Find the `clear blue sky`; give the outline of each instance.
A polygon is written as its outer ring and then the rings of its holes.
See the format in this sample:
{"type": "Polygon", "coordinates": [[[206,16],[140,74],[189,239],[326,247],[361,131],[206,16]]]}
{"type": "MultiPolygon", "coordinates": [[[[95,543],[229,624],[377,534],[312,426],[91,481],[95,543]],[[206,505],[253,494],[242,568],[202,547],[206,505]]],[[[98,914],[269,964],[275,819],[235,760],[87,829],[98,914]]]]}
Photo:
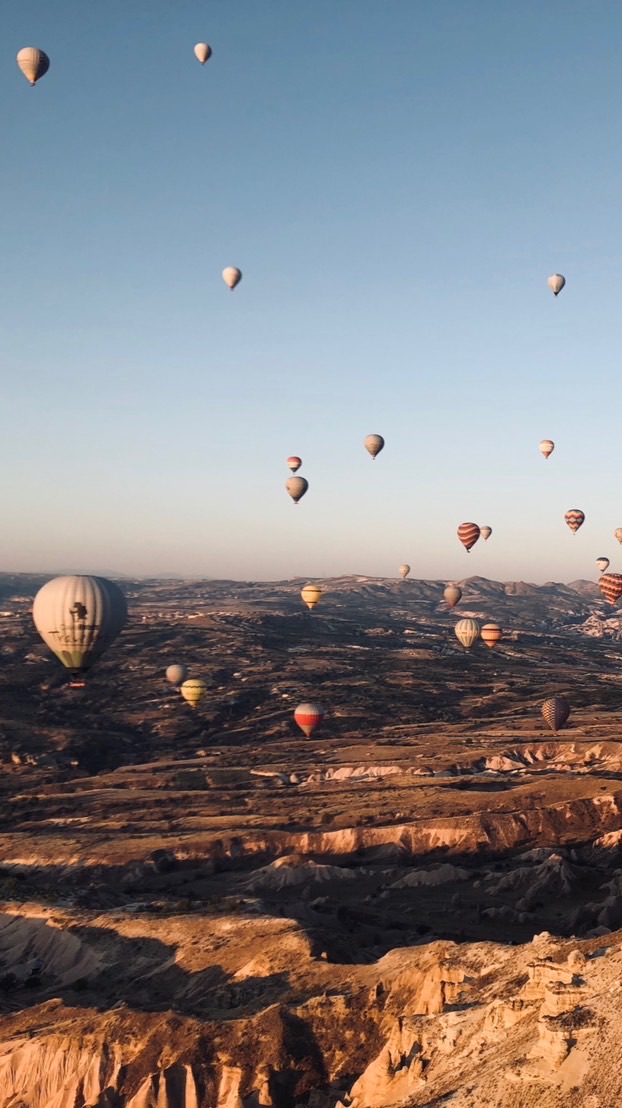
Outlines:
{"type": "Polygon", "coordinates": [[[622,211],[622,8],[613,0],[588,5],[567,0],[312,0],[105,0],[7,0],[1,12],[0,315],[2,518],[0,569],[164,572],[254,578],[393,572],[406,560],[416,576],[557,580],[596,576],[595,557],[606,554],[622,570],[613,528],[622,526],[620,334],[622,211]],[[41,46],[51,57],[50,73],[32,90],[16,67],[15,54],[23,45],[41,46]],[[297,508],[284,491],[288,454],[300,453],[311,489],[297,508]],[[494,536],[466,556],[454,533],[463,519],[493,526],[494,536]],[[370,431],[386,436],[386,450],[373,464],[361,444],[370,431]],[[574,538],[562,520],[571,506],[586,511],[586,524],[574,538]],[[241,267],[244,281],[232,295],[219,276],[227,264],[241,267]],[[545,284],[555,270],[566,275],[567,287],[556,300],[545,284]],[[204,68],[194,59],[193,45],[209,41],[214,55],[204,68]],[[553,437],[558,449],[547,463],[537,452],[540,438],[553,437]]]}

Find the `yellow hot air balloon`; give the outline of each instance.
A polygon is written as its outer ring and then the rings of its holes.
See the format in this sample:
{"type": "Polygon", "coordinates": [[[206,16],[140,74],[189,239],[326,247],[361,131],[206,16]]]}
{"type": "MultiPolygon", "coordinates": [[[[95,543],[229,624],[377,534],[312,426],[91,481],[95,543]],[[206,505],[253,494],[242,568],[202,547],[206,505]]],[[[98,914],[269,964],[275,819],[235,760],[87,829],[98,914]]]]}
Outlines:
{"type": "Polygon", "coordinates": [[[495,623],[489,623],[482,626],[480,634],[482,640],[488,648],[494,648],[503,636],[503,632],[500,626],[495,623]]]}
{"type": "Polygon", "coordinates": [[[404,564],[399,567],[399,573],[404,580],[409,574],[412,568],[408,564],[404,564]]]}
{"type": "Polygon", "coordinates": [[[317,605],[321,598],[322,594],[322,590],[317,585],[306,585],[301,591],[301,598],[306,605],[311,610],[317,605]]]}
{"type": "Polygon", "coordinates": [[[27,47],[22,49],[18,52],[16,60],[20,69],[32,86],[36,84],[38,80],[46,74],[50,65],[49,57],[42,50],[32,47],[27,47]]]}
{"type": "Polygon", "coordinates": [[[36,594],[33,605],[33,621],[42,639],[75,678],[80,678],[106,650],[124,627],[127,620],[127,606],[124,594],[118,586],[104,578],[83,575],[57,577],[46,583],[36,594]]]}
{"type": "Polygon", "coordinates": [[[553,292],[556,298],[565,285],[566,281],[564,276],[560,274],[554,274],[548,278],[547,283],[549,287],[553,292]]]}
{"type": "Polygon", "coordinates": [[[222,272],[223,280],[230,290],[234,290],[241,280],[242,278],[242,272],[236,267],[226,267],[222,272]]]}
{"type": "Polygon", "coordinates": [[[374,460],[385,446],[385,440],[381,435],[375,434],[370,434],[365,438],[364,443],[365,448],[374,460]]]}
{"type": "Polygon", "coordinates": [[[206,43],[197,43],[194,48],[194,54],[199,61],[203,66],[212,55],[212,48],[206,43]]]}
{"type": "Polygon", "coordinates": [[[539,444],[539,450],[546,460],[551,455],[555,448],[555,444],[552,440],[544,439],[539,444]]]}
{"type": "Polygon", "coordinates": [[[476,620],[470,618],[466,618],[459,621],[454,628],[456,636],[464,647],[468,650],[472,648],[480,635],[480,627],[476,620]]]}
{"type": "Polygon", "coordinates": [[[186,679],[181,686],[180,691],[183,698],[192,708],[196,707],[207,691],[206,683],[201,679],[186,679]]]}

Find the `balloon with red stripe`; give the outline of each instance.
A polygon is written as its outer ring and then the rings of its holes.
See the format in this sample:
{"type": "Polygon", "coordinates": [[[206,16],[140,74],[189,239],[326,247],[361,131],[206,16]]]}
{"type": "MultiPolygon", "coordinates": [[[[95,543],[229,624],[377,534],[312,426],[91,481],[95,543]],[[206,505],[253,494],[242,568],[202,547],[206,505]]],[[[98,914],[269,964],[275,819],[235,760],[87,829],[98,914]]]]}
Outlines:
{"type": "Polygon", "coordinates": [[[570,714],[570,706],[567,700],[562,697],[554,697],[545,701],[542,707],[542,714],[545,721],[554,734],[566,724],[570,714]]]}
{"type": "Polygon", "coordinates": [[[585,519],[585,515],[581,510],[575,509],[571,509],[565,513],[565,521],[566,523],[573,533],[576,533],[583,523],[585,519]]]}
{"type": "Polygon", "coordinates": [[[297,456],[290,456],[287,460],[287,465],[292,473],[296,473],[302,464],[302,459],[297,456]]]}
{"type": "Polygon", "coordinates": [[[308,738],[312,735],[322,722],[325,716],[325,712],[323,708],[316,703],[309,702],[299,705],[294,712],[294,720],[308,738]]]}
{"type": "Polygon", "coordinates": [[[459,540],[465,548],[468,553],[478,540],[480,536],[480,529],[478,525],[471,522],[463,522],[458,528],[457,533],[459,540]]]}
{"type": "Polygon", "coordinates": [[[600,590],[606,600],[611,604],[616,604],[622,596],[622,575],[617,573],[603,573],[598,582],[600,590]]]}

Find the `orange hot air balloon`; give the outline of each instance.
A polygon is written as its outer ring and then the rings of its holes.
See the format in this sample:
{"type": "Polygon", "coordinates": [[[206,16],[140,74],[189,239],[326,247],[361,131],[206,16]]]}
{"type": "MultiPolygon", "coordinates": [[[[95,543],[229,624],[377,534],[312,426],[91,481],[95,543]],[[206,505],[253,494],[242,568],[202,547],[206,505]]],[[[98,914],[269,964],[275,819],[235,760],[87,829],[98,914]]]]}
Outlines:
{"type": "Polygon", "coordinates": [[[478,540],[480,536],[480,529],[478,525],[470,522],[465,522],[458,527],[457,534],[460,541],[463,545],[468,553],[478,540]]]}
{"type": "Polygon", "coordinates": [[[555,734],[564,726],[568,719],[570,714],[570,706],[567,700],[562,697],[554,697],[546,700],[542,707],[542,714],[544,719],[547,724],[555,734]]]}
{"type": "Polygon", "coordinates": [[[287,465],[292,473],[296,473],[302,464],[302,459],[297,456],[292,456],[287,459],[287,465]]]}
{"type": "Polygon", "coordinates": [[[552,440],[544,439],[539,444],[539,450],[546,460],[552,453],[555,448],[555,444],[552,440]]]}
{"type": "Polygon", "coordinates": [[[447,585],[444,591],[444,598],[449,607],[453,608],[458,604],[462,597],[462,591],[457,585],[447,585]]]}
{"type": "Polygon", "coordinates": [[[566,523],[573,533],[576,533],[583,523],[585,519],[585,515],[581,510],[575,509],[571,509],[565,513],[565,521],[566,523]]]}
{"type": "Polygon", "coordinates": [[[310,737],[322,722],[325,716],[325,712],[323,708],[317,704],[308,702],[301,704],[295,709],[294,716],[295,721],[307,737],[310,737]]]}
{"type": "Polygon", "coordinates": [[[622,597],[622,575],[617,573],[603,573],[598,582],[598,586],[605,599],[611,604],[616,604],[618,600],[622,597]]]}
{"type": "Polygon", "coordinates": [[[307,584],[309,585],[304,586],[300,594],[302,600],[311,611],[319,602],[322,596],[322,590],[316,585],[307,584]]]}
{"type": "Polygon", "coordinates": [[[308,490],[308,483],[305,478],[296,476],[289,479],[286,483],[286,489],[296,505],[308,490]]]}
{"type": "Polygon", "coordinates": [[[490,623],[482,626],[480,636],[485,645],[490,648],[494,648],[503,636],[503,632],[500,626],[495,623],[490,623]]]}

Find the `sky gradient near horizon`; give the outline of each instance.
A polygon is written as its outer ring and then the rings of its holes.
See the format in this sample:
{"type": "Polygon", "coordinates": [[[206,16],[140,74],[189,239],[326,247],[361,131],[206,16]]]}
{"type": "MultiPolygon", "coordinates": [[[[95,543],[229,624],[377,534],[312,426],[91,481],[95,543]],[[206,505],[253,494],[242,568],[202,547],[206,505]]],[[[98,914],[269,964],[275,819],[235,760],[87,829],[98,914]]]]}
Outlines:
{"type": "Polygon", "coordinates": [[[357,573],[392,576],[407,561],[415,577],[563,580],[598,576],[594,559],[604,554],[622,572],[622,553],[612,531],[622,525],[619,343],[622,233],[621,8],[611,0],[602,3],[398,0],[214,1],[114,0],[91,6],[76,0],[10,0],[0,15],[0,96],[4,105],[0,178],[0,330],[3,535],[0,569],[188,575],[260,579],[357,573]],[[50,72],[31,90],[14,62],[24,45],[40,46],[51,56],[50,72]],[[300,453],[310,491],[296,508],[285,493],[286,457],[300,453]],[[493,537],[466,555],[455,534],[464,519],[492,526],[493,537]],[[385,436],[386,449],[374,463],[361,445],[370,431],[385,436]],[[245,277],[232,295],[220,279],[223,266],[239,265],[245,277]],[[569,508],[583,509],[587,522],[574,537],[562,519],[569,508]],[[210,42],[214,57],[202,68],[192,54],[200,40],[210,42]],[[556,270],[568,284],[555,299],[545,281],[556,270]],[[546,463],[537,450],[543,437],[555,439],[556,452],[546,463]]]}

